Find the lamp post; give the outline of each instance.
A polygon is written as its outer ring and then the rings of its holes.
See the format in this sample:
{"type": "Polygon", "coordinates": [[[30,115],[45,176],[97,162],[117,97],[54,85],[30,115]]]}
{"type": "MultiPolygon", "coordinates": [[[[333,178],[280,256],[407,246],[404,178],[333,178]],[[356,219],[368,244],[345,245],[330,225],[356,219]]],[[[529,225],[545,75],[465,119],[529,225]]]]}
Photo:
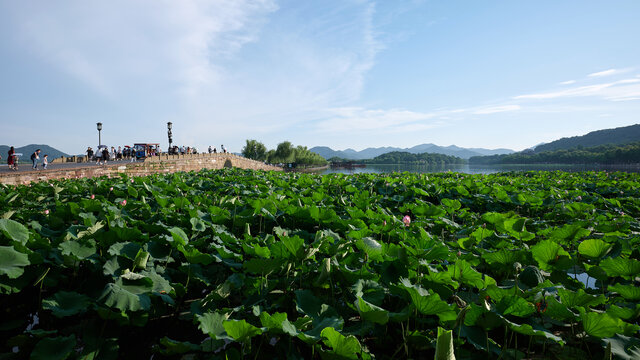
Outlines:
{"type": "Polygon", "coordinates": [[[172,152],[172,145],[171,147],[172,141],[172,122],[167,122],[168,134],[168,138],[169,146],[168,153],[171,154],[172,152]]]}
{"type": "Polygon", "coordinates": [[[97,129],[99,133],[99,148],[101,145],[101,136],[102,124],[103,123],[99,122],[97,124],[97,129]]]}

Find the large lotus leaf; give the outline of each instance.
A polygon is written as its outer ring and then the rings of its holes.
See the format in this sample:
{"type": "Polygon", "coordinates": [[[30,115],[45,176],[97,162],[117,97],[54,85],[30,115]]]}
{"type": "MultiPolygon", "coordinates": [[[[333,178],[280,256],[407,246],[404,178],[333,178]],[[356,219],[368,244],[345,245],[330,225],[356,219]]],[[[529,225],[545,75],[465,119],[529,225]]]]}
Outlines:
{"type": "Polygon", "coordinates": [[[607,290],[620,294],[624,298],[631,301],[636,301],[640,300],[640,287],[633,285],[614,284],[609,286],[607,290]]]}
{"type": "Polygon", "coordinates": [[[616,359],[631,360],[635,360],[640,359],[640,339],[633,337],[626,336],[617,334],[613,337],[604,339],[602,341],[607,344],[611,344],[611,353],[616,356],[616,359]]]}
{"type": "Polygon", "coordinates": [[[440,217],[446,215],[446,211],[441,207],[435,205],[429,204],[421,204],[411,209],[413,213],[418,216],[421,216],[433,218],[440,217]]]}
{"type": "Polygon", "coordinates": [[[456,313],[449,304],[442,300],[437,293],[431,295],[425,290],[419,287],[412,286],[407,288],[406,284],[404,287],[408,292],[411,298],[412,302],[419,312],[425,315],[437,315],[440,319],[442,321],[452,320],[456,318],[456,313]]]}
{"type": "Polygon", "coordinates": [[[524,299],[520,297],[514,296],[504,296],[501,300],[496,306],[496,310],[503,315],[511,315],[525,318],[527,317],[536,311],[533,305],[524,299]]]}
{"type": "Polygon", "coordinates": [[[57,317],[65,317],[85,312],[88,306],[91,302],[91,300],[88,296],[74,292],[58,291],[53,297],[42,301],[42,307],[47,310],[51,310],[53,315],[57,317]]]}
{"type": "Polygon", "coordinates": [[[128,259],[133,260],[136,258],[141,248],[140,244],[132,242],[119,242],[114,244],[109,247],[108,252],[111,255],[116,255],[124,257],[128,259]]]}
{"type": "Polygon", "coordinates": [[[358,297],[355,303],[357,309],[362,319],[376,323],[384,325],[389,321],[389,312],[386,310],[377,306],[367,302],[360,297],[358,297]]]}
{"type": "Polygon", "coordinates": [[[294,324],[291,323],[287,318],[287,313],[274,313],[273,315],[263,312],[259,315],[262,326],[267,328],[271,332],[276,334],[280,334],[285,333],[291,336],[297,336],[298,332],[294,324]]]}
{"type": "MultiPolygon", "coordinates": [[[[337,329],[342,329],[344,322],[343,318],[335,317],[326,317],[317,321],[313,321],[313,327],[311,330],[304,332],[300,332],[297,337],[302,340],[308,344],[313,344],[318,342],[321,338],[321,333],[325,328],[330,327],[337,329]]],[[[298,328],[302,328],[300,325],[298,328]]]]}
{"type": "Polygon", "coordinates": [[[343,358],[350,359],[358,359],[358,355],[361,351],[361,346],[356,337],[352,335],[346,336],[346,337],[337,331],[332,327],[328,327],[322,330],[321,334],[325,344],[333,349],[333,353],[343,358]]]}
{"type": "Polygon", "coordinates": [[[122,311],[130,311],[149,310],[151,302],[149,297],[145,294],[140,294],[138,295],[126,290],[119,286],[113,283],[108,283],[98,300],[99,301],[103,301],[107,306],[118,309],[122,311]]]}
{"type": "Polygon", "coordinates": [[[606,338],[614,336],[617,333],[621,333],[623,332],[620,325],[621,320],[615,318],[606,313],[588,312],[581,309],[581,318],[585,332],[589,335],[601,338],[606,338]]]}
{"type": "Polygon", "coordinates": [[[173,241],[177,245],[186,245],[189,241],[189,239],[186,233],[180,228],[176,227],[171,228],[167,230],[171,233],[173,241]]]}
{"type": "Polygon", "coordinates": [[[465,284],[468,284],[480,289],[484,287],[485,283],[482,278],[482,274],[477,271],[466,261],[458,258],[454,264],[448,266],[448,273],[450,274],[451,278],[465,284]]]}
{"type": "Polygon", "coordinates": [[[71,256],[77,260],[82,260],[87,258],[96,253],[96,244],[94,239],[90,239],[88,240],[71,240],[63,242],[58,246],[64,256],[65,255],[71,256]]]}
{"type": "Polygon", "coordinates": [[[358,249],[365,252],[371,260],[379,261],[383,261],[382,252],[382,246],[379,242],[374,239],[370,237],[365,237],[357,240],[356,245],[358,249]]]}
{"type": "Polygon", "coordinates": [[[200,345],[194,344],[190,342],[183,342],[171,339],[167,337],[163,337],[159,343],[165,347],[160,349],[160,354],[168,356],[182,354],[198,351],[201,349],[200,345]]]}
{"type": "Polygon", "coordinates": [[[29,233],[27,228],[23,225],[13,220],[2,218],[4,219],[0,219],[0,231],[5,234],[6,237],[14,241],[16,241],[24,245],[26,244],[29,238],[29,233]]]}
{"type": "Polygon", "coordinates": [[[298,311],[305,314],[313,319],[319,319],[323,317],[338,315],[337,314],[334,309],[325,304],[312,292],[308,290],[295,290],[296,298],[296,307],[298,311]]]}
{"type": "Polygon", "coordinates": [[[222,323],[229,318],[227,314],[213,313],[209,312],[201,315],[196,315],[196,318],[199,323],[198,327],[203,333],[208,335],[215,339],[220,337],[225,333],[225,329],[222,323]]]}
{"type": "Polygon", "coordinates": [[[76,344],[76,340],[74,335],[66,337],[45,338],[39,341],[31,354],[31,359],[36,360],[60,360],[67,359],[73,351],[76,344]]]}
{"type": "Polygon", "coordinates": [[[215,261],[215,259],[212,255],[200,252],[197,248],[189,245],[186,246],[178,245],[179,250],[185,257],[189,263],[194,264],[199,264],[208,265],[215,261]]]}
{"type": "Polygon", "coordinates": [[[11,279],[17,278],[23,274],[25,266],[30,265],[30,262],[27,254],[22,253],[15,250],[13,246],[0,246],[0,274],[6,275],[11,279]]]}
{"type": "Polygon", "coordinates": [[[194,231],[201,232],[206,230],[206,226],[205,222],[201,220],[202,219],[196,217],[192,217],[190,220],[190,222],[192,226],[192,230],[194,231]]]}
{"type": "Polygon", "coordinates": [[[506,319],[503,319],[512,331],[522,334],[532,336],[544,337],[548,339],[552,340],[562,345],[564,344],[564,340],[560,337],[553,334],[545,329],[534,329],[531,325],[527,324],[517,324],[513,322],[506,319]]]}
{"type": "Polygon", "coordinates": [[[540,242],[531,248],[532,256],[536,259],[538,263],[540,268],[546,271],[549,271],[553,269],[554,265],[560,258],[565,256],[569,258],[569,253],[565,251],[562,247],[554,241],[550,240],[546,240],[540,242]]]}
{"type": "Polygon", "coordinates": [[[514,250],[503,249],[493,252],[489,252],[482,254],[482,258],[489,264],[492,265],[496,264],[505,265],[511,268],[515,262],[521,262],[525,260],[525,256],[522,250],[514,250]]]}
{"type": "Polygon", "coordinates": [[[607,274],[612,277],[619,276],[626,278],[636,277],[640,272],[640,261],[633,259],[629,259],[618,257],[614,258],[608,258],[600,262],[600,267],[604,269],[607,274]]]}
{"type": "Polygon", "coordinates": [[[556,229],[550,233],[550,239],[556,240],[562,242],[568,242],[574,240],[578,240],[587,236],[590,235],[591,231],[582,227],[582,226],[575,224],[569,224],[557,229],[556,229]]]}
{"type": "Polygon", "coordinates": [[[580,289],[576,292],[567,289],[559,288],[558,293],[562,303],[569,308],[581,307],[596,306],[605,303],[606,299],[604,295],[598,295],[598,296],[587,294],[584,290],[580,289]]]}
{"type": "Polygon", "coordinates": [[[227,320],[223,322],[223,326],[228,335],[235,340],[239,342],[243,342],[253,337],[261,334],[262,330],[248,323],[244,320],[227,320]]]}
{"type": "Polygon", "coordinates": [[[625,320],[629,320],[637,317],[640,311],[640,304],[636,304],[635,308],[626,307],[622,307],[615,305],[611,305],[605,312],[613,317],[618,318],[625,320]]]}
{"type": "Polygon", "coordinates": [[[611,249],[612,245],[605,242],[600,239],[588,239],[581,242],[578,247],[578,250],[581,255],[592,258],[599,258],[607,254],[611,249]]]}

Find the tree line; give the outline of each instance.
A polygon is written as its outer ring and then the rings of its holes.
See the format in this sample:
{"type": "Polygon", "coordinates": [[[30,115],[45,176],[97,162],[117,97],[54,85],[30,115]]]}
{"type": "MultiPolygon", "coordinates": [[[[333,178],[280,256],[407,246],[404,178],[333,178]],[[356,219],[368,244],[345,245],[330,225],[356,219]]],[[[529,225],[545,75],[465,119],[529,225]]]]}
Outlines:
{"type": "Polygon", "coordinates": [[[567,164],[635,164],[640,163],[640,142],[635,142],[624,145],[604,145],[585,148],[581,147],[536,153],[530,150],[512,154],[487,156],[476,156],[469,159],[469,164],[533,164],[544,163],[567,164]]]}
{"type": "MultiPolygon", "coordinates": [[[[357,162],[367,164],[398,164],[421,165],[432,166],[454,164],[464,164],[465,160],[461,158],[453,156],[435,153],[421,153],[417,154],[406,152],[394,151],[377,156],[372,159],[357,160],[357,162]]],[[[347,162],[355,160],[336,158],[331,158],[330,161],[337,162],[347,162]]]]}
{"type": "Polygon", "coordinates": [[[316,153],[309,151],[306,146],[294,146],[291,142],[287,141],[278,144],[276,149],[267,150],[266,146],[262,143],[256,140],[246,140],[246,144],[241,151],[242,155],[247,158],[259,161],[263,161],[272,164],[291,164],[295,167],[322,166],[328,163],[323,157],[316,153]]]}

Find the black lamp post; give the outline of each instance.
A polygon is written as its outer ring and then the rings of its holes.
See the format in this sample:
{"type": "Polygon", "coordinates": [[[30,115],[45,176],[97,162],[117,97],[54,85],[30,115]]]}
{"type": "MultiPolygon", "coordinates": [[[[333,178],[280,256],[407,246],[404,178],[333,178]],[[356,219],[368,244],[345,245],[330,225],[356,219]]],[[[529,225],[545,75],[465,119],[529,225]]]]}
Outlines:
{"type": "Polygon", "coordinates": [[[97,124],[97,129],[99,133],[99,148],[101,145],[101,136],[102,124],[103,123],[99,122],[97,124]]]}
{"type": "Polygon", "coordinates": [[[172,141],[172,122],[167,122],[168,134],[168,138],[169,146],[168,153],[171,154],[172,152],[172,145],[171,147],[172,141]]]}

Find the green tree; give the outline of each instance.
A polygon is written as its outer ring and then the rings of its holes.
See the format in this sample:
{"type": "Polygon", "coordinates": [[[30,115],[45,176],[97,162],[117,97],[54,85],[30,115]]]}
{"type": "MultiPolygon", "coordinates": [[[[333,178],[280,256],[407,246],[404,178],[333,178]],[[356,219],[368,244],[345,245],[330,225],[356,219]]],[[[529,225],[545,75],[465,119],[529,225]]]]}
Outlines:
{"type": "Polygon", "coordinates": [[[244,157],[251,159],[261,161],[265,161],[267,152],[265,145],[260,142],[256,140],[246,140],[246,144],[243,148],[241,152],[244,157]]]}

